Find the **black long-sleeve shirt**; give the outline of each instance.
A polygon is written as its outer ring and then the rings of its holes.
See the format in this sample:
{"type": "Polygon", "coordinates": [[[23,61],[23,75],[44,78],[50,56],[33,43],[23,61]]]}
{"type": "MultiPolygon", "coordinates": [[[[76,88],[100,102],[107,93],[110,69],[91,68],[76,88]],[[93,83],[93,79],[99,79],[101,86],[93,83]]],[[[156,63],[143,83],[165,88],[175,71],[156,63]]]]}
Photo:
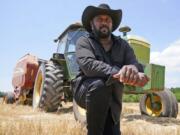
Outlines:
{"type": "Polygon", "coordinates": [[[137,60],[133,50],[126,41],[119,37],[112,35],[113,44],[110,51],[108,52],[105,51],[101,44],[93,34],[91,34],[87,36],[83,36],[78,39],[76,46],[76,51],[77,63],[79,64],[80,70],[80,74],[84,74],[83,75],[88,78],[91,77],[100,77],[106,80],[106,84],[108,85],[112,83],[113,83],[112,75],[116,73],[125,65],[129,65],[131,64],[136,66],[140,72],[144,72],[141,64],[139,64],[137,60]]]}

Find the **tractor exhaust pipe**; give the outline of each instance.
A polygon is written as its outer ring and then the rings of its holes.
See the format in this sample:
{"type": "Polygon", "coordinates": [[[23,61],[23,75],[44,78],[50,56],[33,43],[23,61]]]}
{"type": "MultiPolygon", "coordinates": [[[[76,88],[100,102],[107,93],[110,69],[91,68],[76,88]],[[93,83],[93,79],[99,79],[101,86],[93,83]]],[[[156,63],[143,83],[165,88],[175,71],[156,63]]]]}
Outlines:
{"type": "Polygon", "coordinates": [[[119,31],[123,33],[123,37],[126,37],[127,36],[127,32],[130,32],[131,30],[132,29],[128,26],[123,26],[125,27],[121,27],[120,26],[119,31]]]}

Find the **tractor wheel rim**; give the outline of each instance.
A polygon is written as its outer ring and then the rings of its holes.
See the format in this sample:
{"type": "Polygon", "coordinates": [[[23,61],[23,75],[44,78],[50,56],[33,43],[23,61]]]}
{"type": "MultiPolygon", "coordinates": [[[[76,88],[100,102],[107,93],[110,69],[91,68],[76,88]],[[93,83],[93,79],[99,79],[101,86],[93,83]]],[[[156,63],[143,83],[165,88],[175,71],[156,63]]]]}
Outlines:
{"type": "Polygon", "coordinates": [[[151,103],[150,97],[148,96],[146,100],[146,104],[145,102],[146,106],[146,108],[148,115],[156,117],[160,116],[162,111],[163,106],[162,103],[160,96],[156,95],[153,95],[153,98],[155,99],[153,99],[156,105],[160,105],[159,106],[158,108],[153,108],[152,104],[151,103]]]}
{"type": "Polygon", "coordinates": [[[37,75],[37,78],[35,88],[34,95],[35,95],[34,99],[35,103],[34,104],[35,108],[38,107],[40,99],[42,86],[42,82],[43,78],[41,70],[37,75]]]}

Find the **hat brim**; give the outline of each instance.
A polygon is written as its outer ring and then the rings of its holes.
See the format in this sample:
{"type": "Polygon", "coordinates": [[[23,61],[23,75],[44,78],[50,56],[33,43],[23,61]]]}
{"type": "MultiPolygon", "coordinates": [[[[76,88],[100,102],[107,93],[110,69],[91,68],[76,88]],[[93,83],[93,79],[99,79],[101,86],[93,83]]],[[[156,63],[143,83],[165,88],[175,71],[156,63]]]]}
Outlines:
{"type": "Polygon", "coordinates": [[[122,11],[120,8],[119,10],[105,9],[92,6],[88,6],[84,11],[82,17],[82,23],[85,28],[88,32],[89,32],[93,31],[91,29],[90,21],[96,16],[99,15],[109,15],[112,19],[113,24],[112,33],[115,29],[116,30],[120,23],[122,18],[122,11]]]}

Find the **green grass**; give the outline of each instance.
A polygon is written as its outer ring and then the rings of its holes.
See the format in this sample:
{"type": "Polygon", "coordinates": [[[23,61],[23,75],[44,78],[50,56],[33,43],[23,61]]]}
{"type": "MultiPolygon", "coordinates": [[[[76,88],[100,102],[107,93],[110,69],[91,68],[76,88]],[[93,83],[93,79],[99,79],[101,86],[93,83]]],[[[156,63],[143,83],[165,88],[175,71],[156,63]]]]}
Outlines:
{"type": "Polygon", "coordinates": [[[139,102],[142,95],[140,94],[124,94],[123,97],[123,102],[139,102]]]}
{"type": "Polygon", "coordinates": [[[171,88],[171,90],[174,94],[175,95],[178,102],[180,102],[180,88],[171,88]]]}

